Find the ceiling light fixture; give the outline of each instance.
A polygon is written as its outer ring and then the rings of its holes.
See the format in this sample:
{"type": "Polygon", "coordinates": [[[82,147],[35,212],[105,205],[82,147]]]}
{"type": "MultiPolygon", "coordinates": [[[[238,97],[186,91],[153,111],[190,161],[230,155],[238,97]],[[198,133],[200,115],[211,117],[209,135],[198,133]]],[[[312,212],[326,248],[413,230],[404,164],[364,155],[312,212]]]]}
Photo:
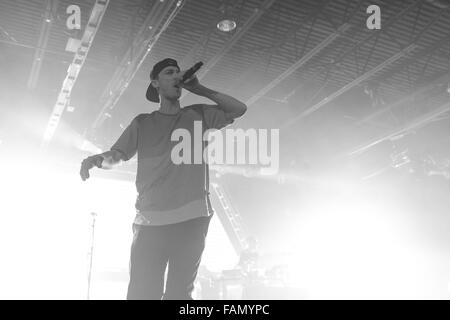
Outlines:
{"type": "Polygon", "coordinates": [[[228,3],[224,3],[220,6],[219,11],[220,13],[217,25],[217,27],[220,31],[225,32],[229,32],[235,29],[237,25],[237,24],[234,18],[233,10],[233,6],[228,3]]]}
{"type": "Polygon", "coordinates": [[[228,19],[224,19],[217,24],[217,28],[221,31],[225,32],[229,32],[235,29],[236,27],[236,23],[234,20],[228,19]]]}

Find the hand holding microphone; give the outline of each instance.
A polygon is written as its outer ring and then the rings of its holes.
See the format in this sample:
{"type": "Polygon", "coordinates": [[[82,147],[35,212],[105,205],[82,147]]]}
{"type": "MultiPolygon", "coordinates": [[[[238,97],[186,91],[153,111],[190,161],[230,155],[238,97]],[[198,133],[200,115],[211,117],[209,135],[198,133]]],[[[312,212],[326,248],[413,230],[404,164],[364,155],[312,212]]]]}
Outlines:
{"type": "Polygon", "coordinates": [[[200,69],[203,64],[203,62],[198,62],[192,67],[184,72],[180,80],[180,86],[194,93],[195,89],[199,86],[199,82],[195,75],[194,74],[200,69]]]}
{"type": "Polygon", "coordinates": [[[185,83],[186,81],[187,80],[193,76],[196,71],[198,71],[203,64],[203,62],[199,62],[185,72],[182,77],[182,82],[185,83]]]}

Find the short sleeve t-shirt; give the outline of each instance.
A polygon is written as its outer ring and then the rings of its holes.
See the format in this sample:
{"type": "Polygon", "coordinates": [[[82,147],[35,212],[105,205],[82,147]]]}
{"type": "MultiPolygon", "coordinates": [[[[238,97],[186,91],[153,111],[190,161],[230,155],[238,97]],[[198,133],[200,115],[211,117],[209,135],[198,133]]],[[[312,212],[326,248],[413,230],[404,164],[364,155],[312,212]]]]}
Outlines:
{"type": "Polygon", "coordinates": [[[199,164],[194,163],[194,146],[199,144],[194,143],[194,121],[202,122],[202,135],[208,129],[220,129],[232,123],[233,119],[227,119],[225,113],[218,106],[202,105],[192,105],[183,108],[176,114],[166,114],[156,111],[149,114],[141,114],[134,118],[111,149],[121,152],[126,160],[130,159],[137,153],[137,168],[136,185],[138,196],[135,205],[137,213],[135,223],[149,225],[163,225],[181,222],[203,216],[210,216],[213,212],[208,200],[208,195],[205,184],[206,165],[203,161],[199,164]],[[177,129],[185,129],[190,133],[191,141],[191,163],[175,164],[171,158],[172,149],[181,141],[171,141],[172,132],[177,129]]]}

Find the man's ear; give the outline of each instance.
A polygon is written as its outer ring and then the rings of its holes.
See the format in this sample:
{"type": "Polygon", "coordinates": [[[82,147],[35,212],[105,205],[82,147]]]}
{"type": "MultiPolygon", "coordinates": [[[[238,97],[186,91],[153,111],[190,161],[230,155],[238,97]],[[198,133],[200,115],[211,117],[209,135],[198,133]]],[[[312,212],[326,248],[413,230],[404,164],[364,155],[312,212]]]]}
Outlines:
{"type": "Polygon", "coordinates": [[[151,85],[156,89],[160,88],[159,87],[159,81],[157,80],[151,80],[151,85]]]}

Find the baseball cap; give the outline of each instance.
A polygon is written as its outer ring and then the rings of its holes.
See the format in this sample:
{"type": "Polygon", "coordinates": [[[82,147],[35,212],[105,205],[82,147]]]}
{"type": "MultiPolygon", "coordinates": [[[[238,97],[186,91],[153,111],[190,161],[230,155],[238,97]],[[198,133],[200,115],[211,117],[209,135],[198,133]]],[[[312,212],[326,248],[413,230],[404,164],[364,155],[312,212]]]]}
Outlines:
{"type": "MultiPolygon", "coordinates": [[[[165,68],[169,66],[174,66],[178,68],[180,71],[180,67],[178,65],[177,61],[171,58],[167,58],[165,59],[160,61],[154,65],[152,70],[150,74],[150,79],[152,80],[156,79],[160,72],[165,68]]],[[[158,103],[160,102],[159,95],[157,89],[153,87],[150,82],[146,93],[146,97],[149,101],[158,103]]]]}

